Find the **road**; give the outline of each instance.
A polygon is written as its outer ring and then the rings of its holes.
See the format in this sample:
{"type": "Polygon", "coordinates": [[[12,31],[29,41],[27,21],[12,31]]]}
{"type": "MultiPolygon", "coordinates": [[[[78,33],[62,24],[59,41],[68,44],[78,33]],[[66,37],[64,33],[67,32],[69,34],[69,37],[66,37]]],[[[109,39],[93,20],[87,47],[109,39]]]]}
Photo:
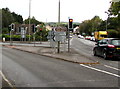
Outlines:
{"type": "MultiPolygon", "coordinates": [[[[107,87],[109,89],[108,87],[114,87],[118,87],[118,78],[120,77],[118,74],[118,70],[112,69],[113,68],[104,67],[104,71],[101,65],[89,65],[77,64],[64,61],[60,60],[56,60],[56,59],[38,55],[21,51],[9,48],[7,48],[3,47],[2,54],[2,71],[3,73],[10,82],[15,86],[20,88],[21,87],[107,87]],[[102,69],[99,69],[100,68],[102,69]]],[[[118,88],[113,88],[116,89],[118,88]]]]}
{"type": "Polygon", "coordinates": [[[93,52],[92,51],[95,45],[95,42],[94,42],[87,40],[81,39],[76,36],[75,35],[71,41],[71,47],[75,49],[77,49],[75,50],[84,56],[92,60],[94,60],[99,62],[101,66],[104,66],[106,68],[107,67],[111,68],[110,67],[118,70],[119,72],[120,70],[120,65],[119,67],[120,63],[120,60],[105,60],[101,57],[97,57],[93,56],[93,52]]]}

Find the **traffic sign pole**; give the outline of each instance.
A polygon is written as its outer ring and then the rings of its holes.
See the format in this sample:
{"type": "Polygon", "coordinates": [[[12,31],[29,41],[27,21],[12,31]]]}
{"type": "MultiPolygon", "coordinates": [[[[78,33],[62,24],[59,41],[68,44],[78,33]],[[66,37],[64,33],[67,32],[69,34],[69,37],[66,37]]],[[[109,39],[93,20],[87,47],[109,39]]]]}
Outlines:
{"type": "Polygon", "coordinates": [[[68,29],[68,52],[70,52],[70,29],[68,29]]]}

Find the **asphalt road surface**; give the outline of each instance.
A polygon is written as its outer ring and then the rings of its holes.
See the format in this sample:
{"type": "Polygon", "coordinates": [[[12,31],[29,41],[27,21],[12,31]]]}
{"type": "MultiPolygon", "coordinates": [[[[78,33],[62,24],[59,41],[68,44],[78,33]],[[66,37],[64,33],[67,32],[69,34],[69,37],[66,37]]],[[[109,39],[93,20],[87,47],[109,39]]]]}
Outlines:
{"type": "Polygon", "coordinates": [[[75,35],[71,41],[71,47],[75,49],[77,50],[75,51],[77,51],[84,56],[92,60],[97,61],[99,62],[101,66],[105,67],[109,67],[110,69],[110,67],[115,69],[116,67],[119,73],[120,69],[120,59],[106,60],[101,57],[93,56],[93,51],[92,51],[95,45],[95,42],[94,42],[87,40],[81,39],[76,36],[75,35]]]}
{"type": "Polygon", "coordinates": [[[119,81],[118,81],[120,77],[118,74],[118,68],[103,67],[100,65],[89,65],[77,64],[64,61],[60,60],[56,60],[56,59],[38,55],[21,51],[9,48],[7,48],[3,47],[2,58],[2,72],[11,83],[12,84],[16,87],[39,87],[98,87],[108,87],[105,89],[109,89],[109,87],[113,87],[115,89],[119,89],[116,87],[119,87],[119,81]]]}

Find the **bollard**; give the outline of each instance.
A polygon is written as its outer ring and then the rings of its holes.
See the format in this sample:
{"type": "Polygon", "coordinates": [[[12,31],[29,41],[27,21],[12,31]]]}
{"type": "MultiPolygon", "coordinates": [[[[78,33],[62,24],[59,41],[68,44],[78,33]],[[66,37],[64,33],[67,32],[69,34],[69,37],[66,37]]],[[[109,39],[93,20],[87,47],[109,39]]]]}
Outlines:
{"type": "Polygon", "coordinates": [[[5,38],[3,38],[3,42],[5,42],[5,38]]]}

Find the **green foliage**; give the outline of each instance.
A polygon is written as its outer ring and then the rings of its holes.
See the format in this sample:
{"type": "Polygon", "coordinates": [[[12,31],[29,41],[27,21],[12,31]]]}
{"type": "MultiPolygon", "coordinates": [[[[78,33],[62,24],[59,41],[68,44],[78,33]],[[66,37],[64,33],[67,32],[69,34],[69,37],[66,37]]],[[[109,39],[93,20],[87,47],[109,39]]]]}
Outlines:
{"type": "Polygon", "coordinates": [[[118,2],[113,2],[112,1],[111,6],[108,11],[110,12],[110,16],[111,15],[117,16],[114,18],[116,18],[117,26],[116,25],[117,29],[120,29],[120,1],[118,2]]]}
{"type": "Polygon", "coordinates": [[[14,19],[9,9],[7,8],[3,8],[2,11],[2,26],[3,28],[8,27],[13,21],[14,23],[14,19]]]}
{"type": "Polygon", "coordinates": [[[83,34],[81,33],[86,33],[86,35],[91,35],[91,33],[97,30],[97,29],[100,25],[102,21],[99,17],[100,16],[96,16],[90,20],[86,20],[81,23],[79,27],[80,29],[80,33],[83,34]]]}
{"type": "Polygon", "coordinates": [[[0,38],[5,38],[6,41],[9,41],[10,37],[11,36],[6,34],[2,34],[1,33],[0,38]]]}
{"type": "Polygon", "coordinates": [[[112,17],[108,19],[108,29],[117,29],[118,25],[118,21],[116,17],[112,17]]]}
{"type": "Polygon", "coordinates": [[[8,28],[3,28],[2,30],[2,34],[6,34],[10,32],[9,31],[8,28]]]}
{"type": "MultiPolygon", "coordinates": [[[[39,21],[34,18],[36,17],[32,17],[30,20],[30,23],[33,24],[38,25],[39,24],[43,24],[43,22],[39,22],[39,21]]],[[[29,24],[29,18],[24,20],[25,24],[29,24]]]]}
{"type": "Polygon", "coordinates": [[[48,32],[43,26],[42,31],[38,31],[35,35],[37,41],[42,40],[43,41],[47,41],[47,38],[48,32]]]}
{"type": "Polygon", "coordinates": [[[116,15],[114,16],[119,15],[120,7],[120,1],[118,2],[113,2],[112,1],[111,6],[108,11],[109,11],[111,15],[116,15]]]}
{"type": "Polygon", "coordinates": [[[22,24],[23,23],[23,19],[21,15],[18,15],[14,12],[11,13],[14,18],[14,24],[16,22],[17,23],[21,23],[22,24]]]}
{"type": "Polygon", "coordinates": [[[14,12],[11,13],[9,9],[7,8],[3,8],[2,11],[2,28],[7,28],[11,23],[15,23],[15,22],[19,23],[23,23],[23,19],[21,15],[19,15],[14,12]]]}
{"type": "Polygon", "coordinates": [[[119,36],[119,35],[118,31],[114,30],[107,30],[108,33],[108,37],[111,38],[118,38],[119,36]]]}
{"type": "MultiPolygon", "coordinates": [[[[80,29],[79,28],[80,34],[85,33],[87,35],[91,35],[91,33],[97,30],[99,31],[103,31],[106,30],[106,21],[102,21],[98,16],[95,16],[94,18],[90,20],[86,20],[81,23],[79,27],[80,29]]],[[[120,26],[117,18],[115,17],[109,17],[107,21],[107,29],[109,33],[108,32],[109,36],[110,37],[117,38],[115,37],[119,38],[118,37],[120,38],[120,30],[119,26],[120,26]],[[111,30],[112,29],[114,30],[111,30]]]]}

